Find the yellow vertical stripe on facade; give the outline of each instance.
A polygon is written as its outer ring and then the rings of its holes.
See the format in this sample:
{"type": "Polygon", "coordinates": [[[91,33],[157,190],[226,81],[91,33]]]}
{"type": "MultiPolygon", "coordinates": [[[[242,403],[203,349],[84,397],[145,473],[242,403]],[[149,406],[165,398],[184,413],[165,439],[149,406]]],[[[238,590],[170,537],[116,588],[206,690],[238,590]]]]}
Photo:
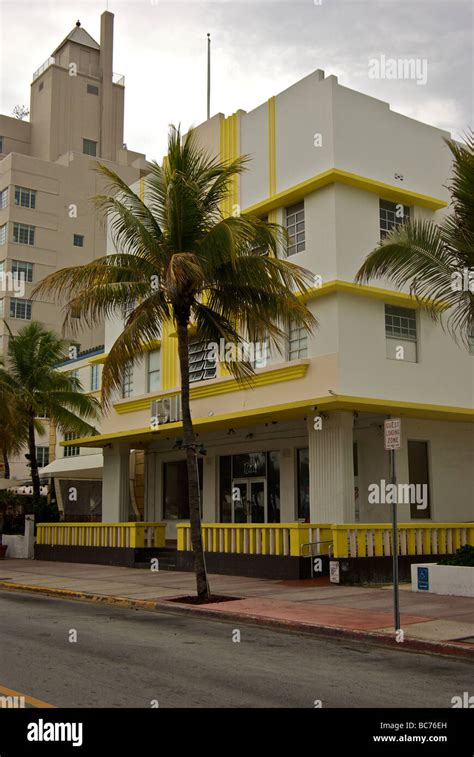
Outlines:
{"type": "Polygon", "coordinates": [[[143,202],[144,200],[145,189],[144,184],[144,177],[140,177],[139,182],[139,196],[141,201],[143,202]]]}
{"type": "Polygon", "coordinates": [[[174,331],[170,322],[164,325],[162,343],[162,390],[174,389],[178,384],[178,339],[170,334],[174,331]]]}
{"type": "MultiPolygon", "coordinates": [[[[225,118],[221,119],[220,126],[220,155],[221,161],[233,161],[240,155],[239,134],[239,117],[237,113],[225,118]]],[[[222,211],[225,216],[232,215],[235,210],[235,206],[239,205],[239,177],[236,175],[232,177],[229,189],[229,193],[222,205],[222,211]]]]}
{"type": "Polygon", "coordinates": [[[274,96],[268,99],[268,161],[269,183],[269,195],[270,197],[276,194],[276,128],[275,105],[275,98],[274,96]]]}

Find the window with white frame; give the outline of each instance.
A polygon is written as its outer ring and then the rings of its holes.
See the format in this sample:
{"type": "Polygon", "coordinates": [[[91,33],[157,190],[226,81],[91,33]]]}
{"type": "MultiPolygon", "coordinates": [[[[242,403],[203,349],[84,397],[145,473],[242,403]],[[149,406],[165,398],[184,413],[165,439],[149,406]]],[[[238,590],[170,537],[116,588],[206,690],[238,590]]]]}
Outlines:
{"type": "Polygon", "coordinates": [[[385,239],[391,230],[401,225],[410,219],[410,208],[400,203],[395,203],[380,199],[379,204],[380,239],[385,239]]]}
{"type": "Polygon", "coordinates": [[[132,396],[133,386],[133,365],[130,361],[126,366],[124,370],[122,381],[122,398],[126,398],[132,396]]]}
{"type": "Polygon", "coordinates": [[[387,347],[387,358],[411,362],[417,362],[417,313],[415,309],[401,307],[390,305],[385,305],[385,331],[387,347]]]}
{"type": "Polygon", "coordinates": [[[0,228],[0,245],[4,245],[6,243],[7,239],[7,224],[3,224],[0,228]]]}
{"type": "Polygon", "coordinates": [[[6,208],[8,205],[9,189],[7,186],[5,189],[0,192],[0,210],[6,208]]]}
{"type": "Polygon", "coordinates": [[[21,299],[17,298],[10,298],[10,317],[13,318],[23,320],[31,320],[32,314],[32,304],[30,300],[21,299]]]}
{"type": "Polygon", "coordinates": [[[24,278],[25,281],[31,283],[33,280],[33,265],[31,262],[15,260],[12,260],[12,273],[14,277],[19,278],[24,278]]]}
{"type": "Polygon", "coordinates": [[[195,382],[215,378],[217,369],[217,358],[208,342],[198,340],[194,340],[189,345],[189,364],[190,382],[195,382]]]}
{"type": "Polygon", "coordinates": [[[100,384],[100,365],[96,363],[91,365],[90,389],[92,391],[98,391],[100,384]]]}
{"type": "Polygon", "coordinates": [[[42,468],[46,467],[49,463],[49,446],[36,446],[36,456],[38,468],[42,468]]]}
{"type": "Polygon", "coordinates": [[[286,226],[289,236],[287,251],[288,256],[301,252],[305,250],[305,224],[304,201],[290,207],[286,208],[286,226]]]}
{"type": "Polygon", "coordinates": [[[36,191],[25,187],[15,186],[14,202],[16,206],[19,206],[32,209],[35,209],[36,205],[36,191]]]}
{"type": "Polygon", "coordinates": [[[158,349],[148,352],[147,361],[147,392],[153,392],[158,391],[160,387],[160,371],[161,361],[160,350],[158,349]]]}
{"type": "Polygon", "coordinates": [[[290,325],[289,334],[289,344],[288,357],[290,361],[293,360],[305,358],[308,356],[308,334],[305,328],[297,325],[293,321],[290,325]]]}
{"type": "Polygon", "coordinates": [[[13,241],[19,244],[34,245],[35,241],[35,227],[30,225],[15,222],[13,225],[13,241]]]}
{"type": "MultiPolygon", "coordinates": [[[[73,445],[64,447],[64,457],[71,457],[80,455],[80,447],[73,445]]],[[[64,441],[70,441],[78,436],[73,432],[67,432],[64,436],[64,441]]]]}

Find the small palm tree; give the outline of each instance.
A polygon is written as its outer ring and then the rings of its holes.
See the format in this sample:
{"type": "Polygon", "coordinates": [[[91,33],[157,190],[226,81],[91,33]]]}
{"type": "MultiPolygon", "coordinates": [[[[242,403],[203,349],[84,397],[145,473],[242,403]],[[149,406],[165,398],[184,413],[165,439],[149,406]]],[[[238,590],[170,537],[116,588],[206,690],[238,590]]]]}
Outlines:
{"type": "Polygon", "coordinates": [[[10,480],[10,458],[14,456],[18,456],[26,445],[28,440],[28,425],[26,421],[26,417],[22,415],[15,399],[6,392],[4,387],[0,386],[0,449],[3,460],[4,468],[4,477],[10,480]]]}
{"type": "Polygon", "coordinates": [[[452,197],[452,212],[439,224],[426,220],[411,220],[396,228],[369,254],[356,276],[356,281],[362,283],[374,278],[389,278],[399,288],[409,283],[411,292],[430,313],[434,319],[439,319],[444,310],[450,309],[447,327],[454,338],[459,333],[465,342],[474,327],[474,131],[469,132],[463,145],[451,140],[445,140],[453,156],[453,174],[449,187],[452,197]]]}
{"type": "MultiPolygon", "coordinates": [[[[196,442],[190,411],[189,328],[194,325],[202,340],[219,343],[220,339],[238,346],[245,340],[262,342],[266,339],[278,349],[291,321],[310,330],[316,321],[297,293],[305,293],[313,278],[311,274],[277,255],[279,247],[285,240],[282,228],[250,216],[225,217],[221,209],[235,177],[243,171],[247,156],[224,164],[199,147],[192,130],[182,140],[179,128],[170,127],[167,156],[162,165],[150,163],[145,188],[146,203],[111,170],[102,165],[98,168],[110,182],[110,194],[95,198],[96,205],[108,215],[117,252],[80,267],[64,269],[51,275],[34,292],[53,293],[60,299],[67,298],[65,324],[72,327],[78,324],[78,314],[89,327],[114,314],[123,305],[133,307],[123,330],[110,351],[103,370],[102,401],[107,406],[113,393],[120,388],[125,367],[144,352],[144,344],[161,336],[164,324],[172,322],[177,334],[181,382],[183,433],[187,464],[189,512],[198,597],[204,600],[210,597],[202,544],[196,442]]],[[[254,371],[251,363],[235,361],[228,365],[230,372],[243,381],[248,381],[254,371]]]]}
{"type": "Polygon", "coordinates": [[[33,491],[34,496],[40,496],[40,484],[36,451],[35,432],[44,433],[44,426],[39,419],[40,415],[48,417],[61,431],[82,434],[96,433],[96,429],[85,420],[98,418],[100,406],[97,400],[82,393],[82,387],[80,381],[70,374],[57,371],[56,366],[67,358],[69,343],[53,332],[46,330],[40,323],[32,322],[13,335],[10,331],[7,367],[0,367],[0,390],[3,398],[9,403],[10,399],[25,424],[33,491]]]}

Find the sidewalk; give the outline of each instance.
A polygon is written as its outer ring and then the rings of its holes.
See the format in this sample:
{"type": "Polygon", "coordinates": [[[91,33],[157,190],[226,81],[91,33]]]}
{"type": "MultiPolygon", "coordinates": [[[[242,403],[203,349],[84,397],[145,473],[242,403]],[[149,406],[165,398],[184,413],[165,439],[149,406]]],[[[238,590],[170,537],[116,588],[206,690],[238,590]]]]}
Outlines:
{"type": "Polygon", "coordinates": [[[209,577],[212,593],[240,598],[216,604],[194,606],[167,602],[170,598],[195,594],[194,574],[172,571],[151,572],[147,570],[97,565],[6,559],[0,563],[0,588],[34,591],[75,599],[108,602],[151,609],[167,609],[174,612],[184,612],[283,627],[287,629],[370,640],[418,650],[461,654],[474,659],[474,598],[444,596],[411,592],[409,585],[402,584],[400,588],[401,623],[404,634],[404,644],[397,643],[394,638],[391,585],[378,588],[338,586],[323,578],[301,581],[274,581],[255,578],[215,575],[209,577]]]}

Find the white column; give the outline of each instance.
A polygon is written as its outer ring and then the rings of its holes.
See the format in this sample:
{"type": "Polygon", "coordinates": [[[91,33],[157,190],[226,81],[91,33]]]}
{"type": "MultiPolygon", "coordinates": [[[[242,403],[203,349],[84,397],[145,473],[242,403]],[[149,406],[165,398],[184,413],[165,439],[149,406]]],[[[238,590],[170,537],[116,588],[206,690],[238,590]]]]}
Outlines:
{"type": "Polygon", "coordinates": [[[130,449],[128,445],[114,445],[104,448],[103,453],[104,460],[103,479],[102,512],[102,522],[127,522],[129,518],[130,484],[130,449]]]}
{"type": "Polygon", "coordinates": [[[321,430],[314,430],[314,418],[318,413],[311,414],[308,418],[310,492],[310,518],[312,523],[342,523],[355,521],[353,454],[353,414],[348,412],[330,413],[328,418],[323,418],[321,430]]]}

